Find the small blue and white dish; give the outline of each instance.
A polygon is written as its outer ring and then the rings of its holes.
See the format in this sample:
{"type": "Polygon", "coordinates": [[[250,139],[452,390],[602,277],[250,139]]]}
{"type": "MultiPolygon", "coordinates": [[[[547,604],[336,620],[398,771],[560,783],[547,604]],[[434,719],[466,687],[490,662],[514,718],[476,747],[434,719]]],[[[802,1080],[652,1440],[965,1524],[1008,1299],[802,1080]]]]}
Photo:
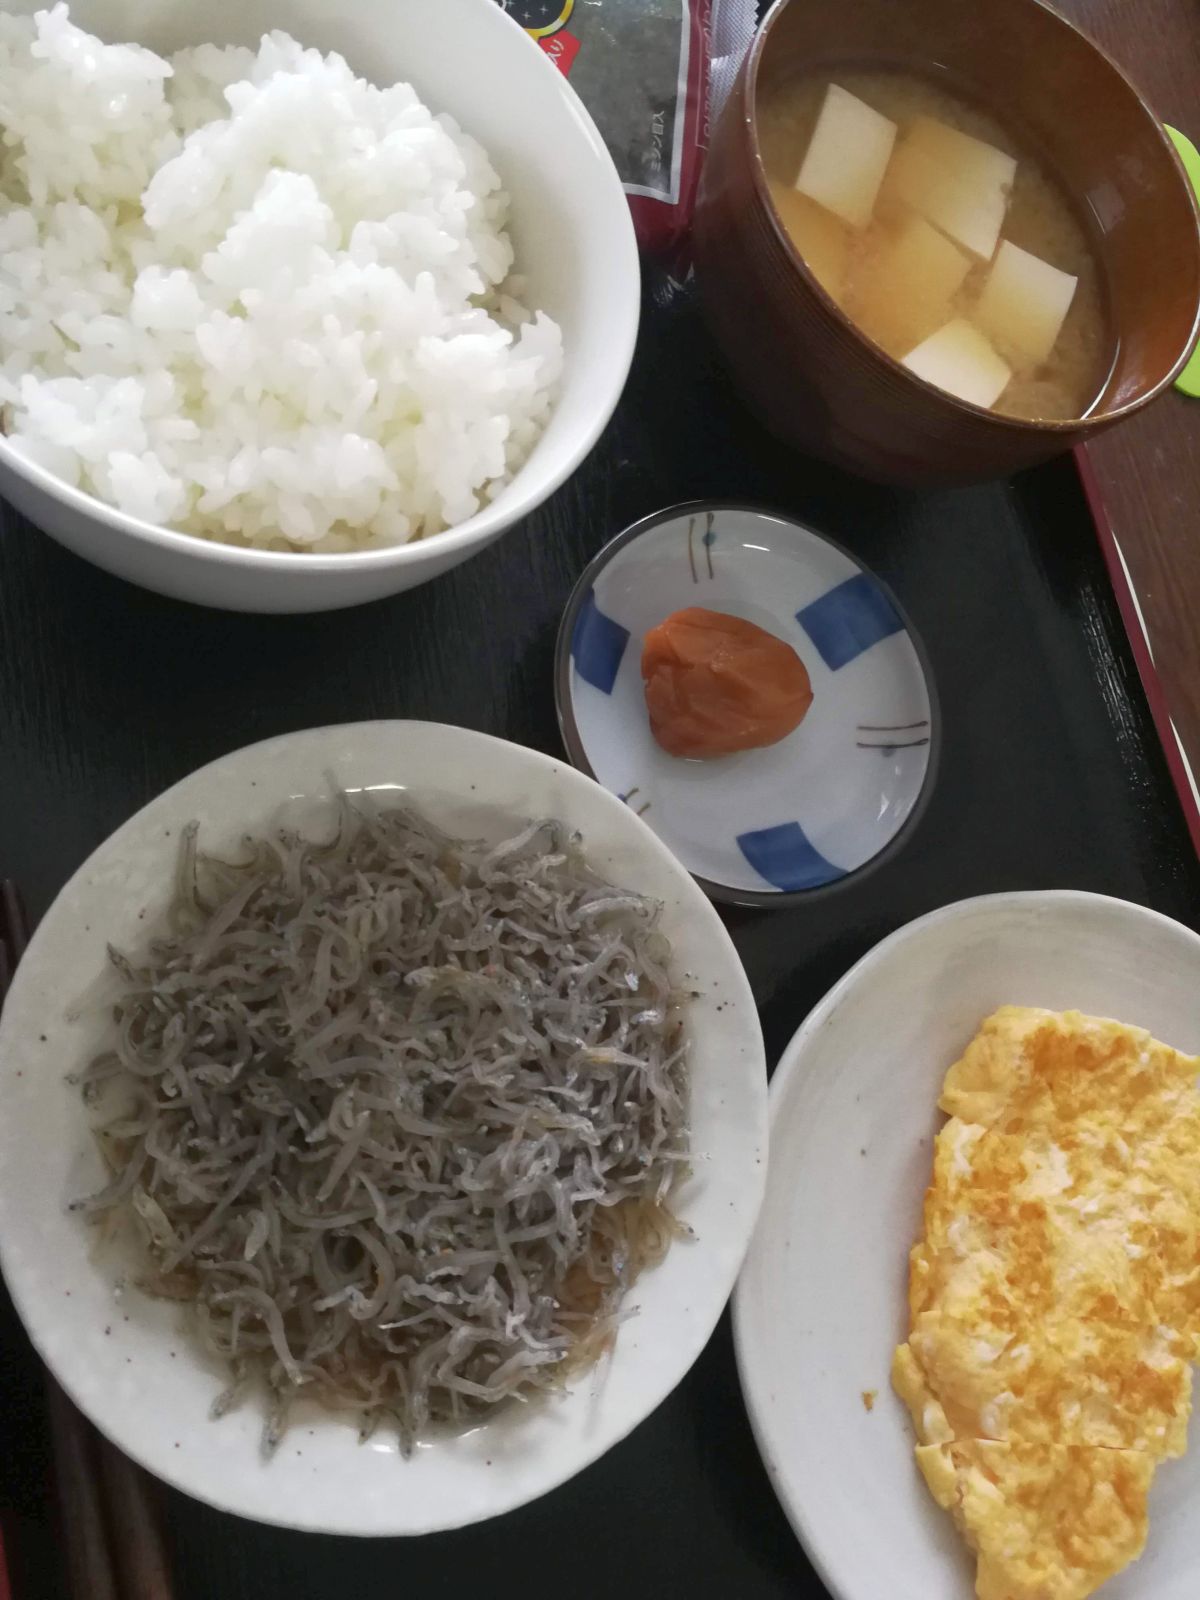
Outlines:
{"type": "Polygon", "coordinates": [[[715,899],[746,905],[777,906],[831,890],[896,850],[916,819],[933,784],[939,734],[936,706],[922,648],[888,589],[838,545],[791,519],[746,505],[696,501],[662,510],[638,522],[613,539],[586,568],[566,608],[558,637],[555,690],[560,726],[571,761],[635,809],[715,899]],[[688,605],[728,613],[755,623],[793,647],[809,672],[814,703],[797,729],[773,746],[701,761],[667,755],[651,734],[640,667],[643,636],[666,617],[688,605]]]}

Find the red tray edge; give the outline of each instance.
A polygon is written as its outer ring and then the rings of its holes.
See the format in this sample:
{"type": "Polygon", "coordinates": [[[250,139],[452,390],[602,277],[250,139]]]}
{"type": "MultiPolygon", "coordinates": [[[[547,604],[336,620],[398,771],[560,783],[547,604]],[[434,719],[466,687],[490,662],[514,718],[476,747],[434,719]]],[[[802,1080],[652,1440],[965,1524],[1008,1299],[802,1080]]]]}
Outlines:
{"type": "Polygon", "coordinates": [[[1142,685],[1194,847],[1200,857],[1200,812],[1195,787],[1184,761],[1182,750],[1159,675],[1154,664],[1146,631],[1119,547],[1115,531],[1086,447],[1078,444],[1073,451],[1075,465],[1093,522],[1142,685]]]}
{"type": "Polygon", "coordinates": [[[3,1527],[0,1525],[0,1600],[12,1600],[12,1593],[9,1580],[4,1547],[3,1527]]]}

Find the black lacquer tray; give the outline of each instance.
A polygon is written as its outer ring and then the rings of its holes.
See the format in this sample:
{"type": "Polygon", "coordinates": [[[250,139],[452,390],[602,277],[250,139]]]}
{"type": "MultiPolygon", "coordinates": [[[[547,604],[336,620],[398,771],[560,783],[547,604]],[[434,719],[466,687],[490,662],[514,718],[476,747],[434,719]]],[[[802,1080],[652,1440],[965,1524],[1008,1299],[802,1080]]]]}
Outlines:
{"type": "MultiPolygon", "coordinates": [[[[233,748],[285,730],[331,722],[399,716],[451,721],[558,752],[552,679],[556,626],[571,585],[588,558],[618,529],[660,506],[697,496],[772,504],[830,533],[890,583],[927,645],[945,723],[937,787],[918,827],[895,860],[806,907],[728,916],[761,1006],[771,1061],[827,986],[885,933],[933,907],[983,891],[1072,886],[1128,897],[1200,927],[1200,871],[1142,689],[1074,462],[1068,457],[1007,482],[934,494],[903,494],[866,485],[783,451],[765,436],[732,393],[688,298],[647,309],[633,377],[613,424],[585,466],[541,512],[470,563],[414,593],[354,611],[299,618],[247,618],[194,609],[140,592],[81,563],[0,506],[0,874],[18,877],[35,918],[85,856],[137,807],[195,767],[233,748]]],[[[171,1493],[168,1514],[179,1600],[335,1600],[357,1595],[570,1595],[573,1600],[683,1600],[707,1595],[749,1600],[823,1593],[773,1498],[743,1414],[727,1321],[686,1382],[631,1438],[571,1483],[526,1509],[474,1529],[410,1541],[357,1542],[292,1534],[237,1521],[171,1493]]],[[[46,1471],[38,1368],[6,1303],[0,1314],[0,1499],[23,1512],[11,1559],[20,1600],[61,1595],[46,1518],[46,1471]]]]}

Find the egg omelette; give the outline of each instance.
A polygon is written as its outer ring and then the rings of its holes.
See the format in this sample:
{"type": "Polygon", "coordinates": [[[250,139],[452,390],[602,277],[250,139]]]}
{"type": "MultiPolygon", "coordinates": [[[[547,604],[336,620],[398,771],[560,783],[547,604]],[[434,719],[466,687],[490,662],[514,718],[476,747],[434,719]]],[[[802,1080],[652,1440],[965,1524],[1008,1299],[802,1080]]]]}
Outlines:
{"type": "Polygon", "coordinates": [[[893,1382],[916,1424],[918,1464],[937,1503],[952,1514],[976,1558],[978,1600],[1082,1600],[1141,1553],[1147,1536],[1146,1498],[1158,1462],[1185,1452],[1194,1362],[1200,1349],[1200,1064],[1130,1026],[1081,1015],[1007,1006],[988,1017],[960,1060],[947,1073],[938,1105],[950,1117],[938,1135],[924,1210],[924,1235],[910,1255],[909,1336],[893,1357],[893,1382]]]}

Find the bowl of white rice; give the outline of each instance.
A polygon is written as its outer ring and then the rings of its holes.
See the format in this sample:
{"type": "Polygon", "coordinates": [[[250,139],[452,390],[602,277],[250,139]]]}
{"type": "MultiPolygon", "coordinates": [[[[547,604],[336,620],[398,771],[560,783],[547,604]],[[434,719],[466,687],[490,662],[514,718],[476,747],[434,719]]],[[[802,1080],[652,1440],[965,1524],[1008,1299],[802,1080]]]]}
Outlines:
{"type": "Polygon", "coordinates": [[[627,204],[614,165],[585,109],[551,61],[492,0],[214,0],[201,7],[165,0],[0,1],[0,494],[60,543],[113,574],[172,597],[247,612],[315,611],[351,605],[411,588],[460,563],[540,505],[581,463],[610,417],[628,374],[638,323],[639,269],[627,204]]]}

